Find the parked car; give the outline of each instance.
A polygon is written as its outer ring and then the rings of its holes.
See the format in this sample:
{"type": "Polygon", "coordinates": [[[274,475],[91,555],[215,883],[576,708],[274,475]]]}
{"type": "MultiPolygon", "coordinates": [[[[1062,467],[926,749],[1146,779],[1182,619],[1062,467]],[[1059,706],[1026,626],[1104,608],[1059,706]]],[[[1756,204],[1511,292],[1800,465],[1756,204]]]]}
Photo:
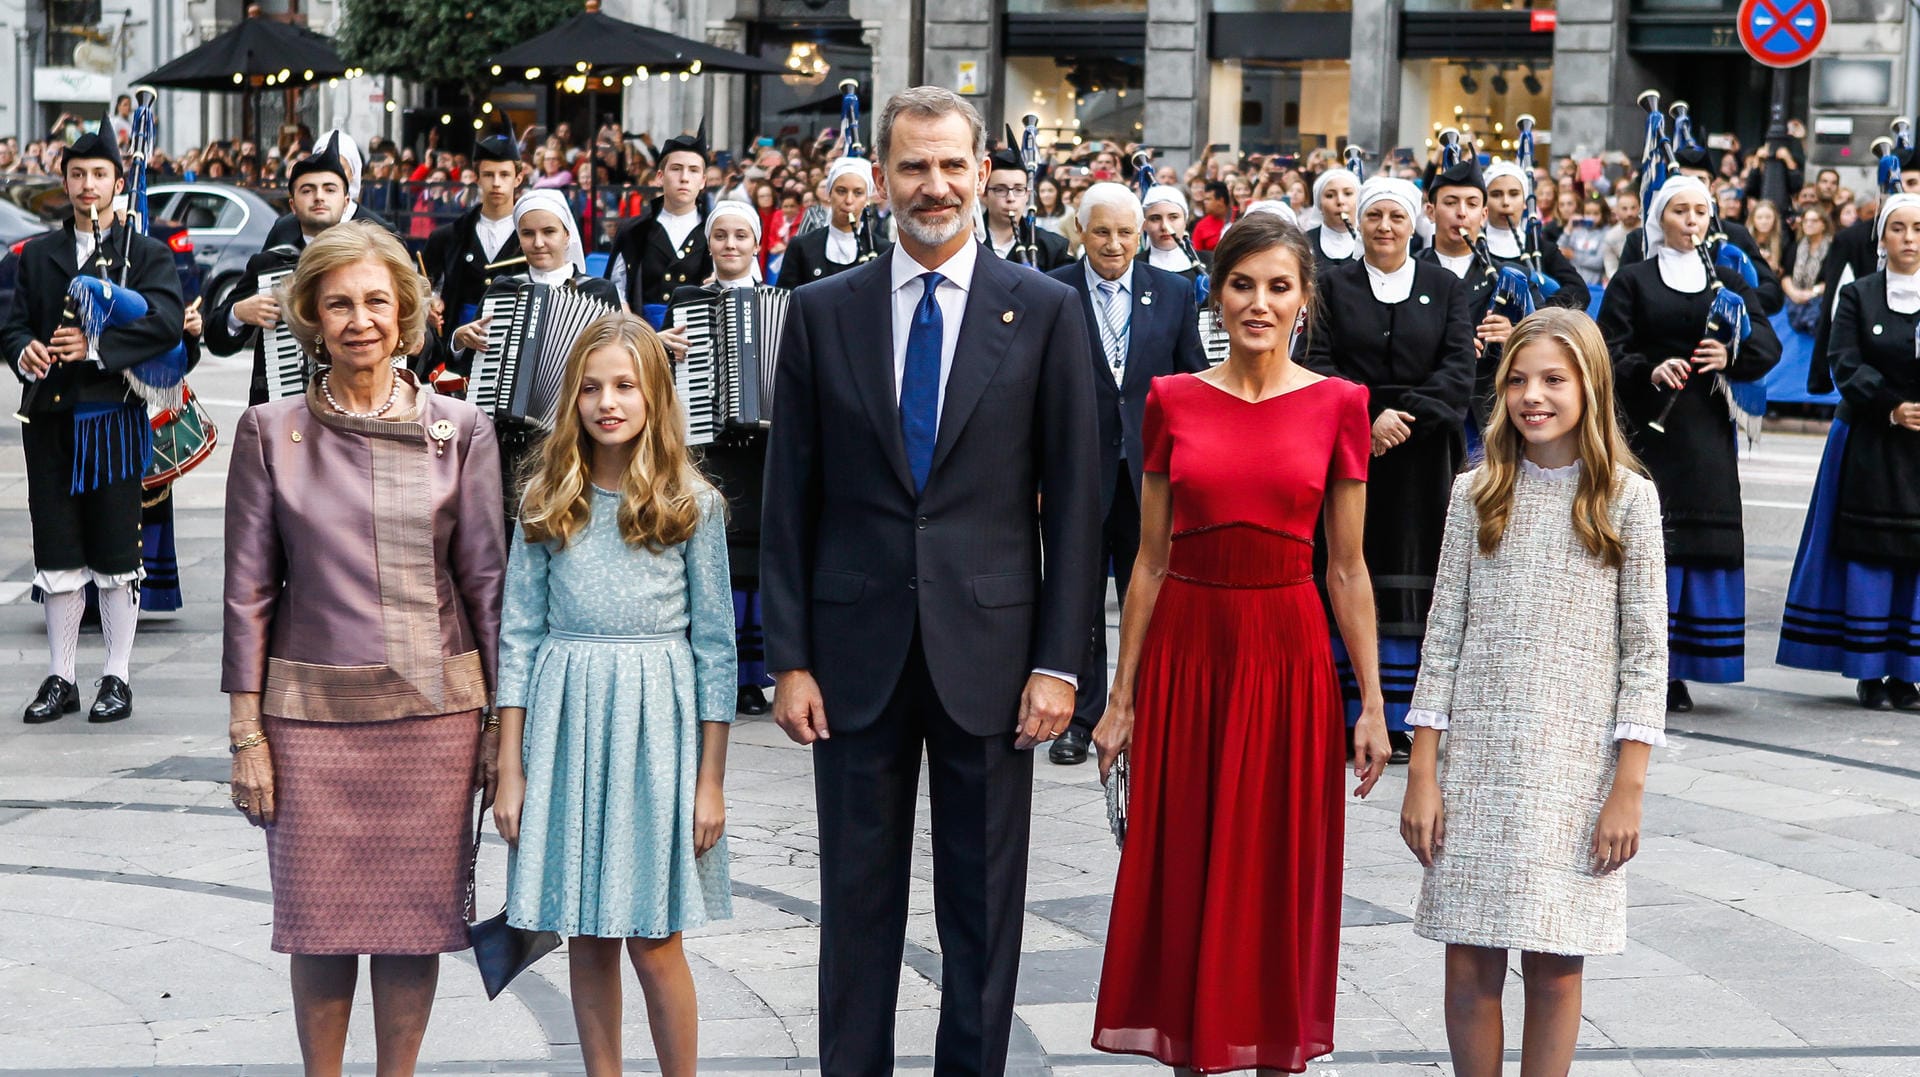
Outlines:
{"type": "Polygon", "coordinates": [[[222,183],[203,181],[155,183],[148,188],[149,211],[156,224],[169,221],[184,228],[190,240],[210,308],[222,301],[243,274],[247,260],[260,251],[274,222],[289,209],[285,193],[244,188],[222,183]]]}

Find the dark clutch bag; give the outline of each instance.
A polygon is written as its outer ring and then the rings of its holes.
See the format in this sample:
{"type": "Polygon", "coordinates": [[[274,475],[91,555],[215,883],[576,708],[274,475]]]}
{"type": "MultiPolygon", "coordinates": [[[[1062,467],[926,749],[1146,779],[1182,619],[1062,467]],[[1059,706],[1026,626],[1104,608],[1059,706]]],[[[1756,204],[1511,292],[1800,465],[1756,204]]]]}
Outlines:
{"type": "MultiPolygon", "coordinates": [[[[556,932],[526,930],[509,925],[504,908],[501,912],[483,921],[469,923],[468,932],[475,959],[489,1000],[496,999],[517,976],[560,945],[562,940],[556,932]]],[[[470,920],[475,914],[477,862],[485,813],[483,806],[476,820],[467,889],[466,911],[470,920]]]]}

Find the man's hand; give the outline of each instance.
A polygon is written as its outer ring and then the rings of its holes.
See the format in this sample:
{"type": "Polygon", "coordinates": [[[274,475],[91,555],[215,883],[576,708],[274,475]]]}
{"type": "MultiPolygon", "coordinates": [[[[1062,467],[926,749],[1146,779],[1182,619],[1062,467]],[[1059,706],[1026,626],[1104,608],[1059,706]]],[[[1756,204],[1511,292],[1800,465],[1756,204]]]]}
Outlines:
{"type": "Polygon", "coordinates": [[[485,348],[487,330],[492,319],[484,316],[459,328],[453,334],[452,341],[456,348],[469,351],[479,351],[485,348]]]}
{"type": "Polygon", "coordinates": [[[51,368],[54,360],[46,344],[37,340],[30,341],[19,357],[18,364],[20,371],[29,377],[37,379],[44,377],[51,368]]]}
{"type": "Polygon", "coordinates": [[[792,670],[776,674],[772,714],[777,724],[798,744],[807,745],[830,737],[821,693],[817,683],[809,670],[792,670]]]}
{"type": "Polygon", "coordinates": [[[281,309],[277,298],[271,293],[262,293],[237,302],[232,309],[235,317],[245,324],[261,328],[270,328],[278,323],[281,317],[281,309]]]}
{"type": "Polygon", "coordinates": [[[1395,409],[1384,410],[1375,421],[1372,428],[1373,455],[1377,456],[1404,443],[1411,435],[1411,423],[1416,420],[1413,414],[1395,409]]]}
{"type": "Polygon", "coordinates": [[[1920,403],[1908,402],[1897,406],[1890,412],[1890,421],[1894,424],[1912,431],[1920,431],[1920,403]]]}
{"type": "Polygon", "coordinates": [[[1074,712],[1075,688],[1065,680],[1044,673],[1032,673],[1023,691],[1018,722],[1018,734],[1015,746],[1017,750],[1028,750],[1058,737],[1068,726],[1074,712]]]}
{"type": "Polygon", "coordinates": [[[80,329],[69,326],[55,330],[47,349],[56,362],[77,362],[87,359],[87,344],[85,336],[80,329]]]}

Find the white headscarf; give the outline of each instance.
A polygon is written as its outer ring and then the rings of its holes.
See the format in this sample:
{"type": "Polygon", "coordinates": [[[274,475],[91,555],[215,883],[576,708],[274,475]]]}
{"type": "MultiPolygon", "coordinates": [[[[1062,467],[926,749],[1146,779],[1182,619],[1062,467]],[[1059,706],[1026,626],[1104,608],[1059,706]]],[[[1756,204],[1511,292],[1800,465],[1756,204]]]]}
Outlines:
{"type": "Polygon", "coordinates": [[[829,192],[840,175],[853,175],[862,180],[869,195],[873,192],[875,184],[872,164],[867,158],[843,156],[830,165],[826,174],[826,182],[829,192]]]}
{"type": "MultiPolygon", "coordinates": [[[[1500,258],[1516,258],[1522,253],[1517,219],[1514,228],[1494,224],[1491,218],[1482,233],[1487,241],[1490,253],[1500,258]]],[[[1521,183],[1523,194],[1528,188],[1527,172],[1514,162],[1502,160],[1491,163],[1483,174],[1489,190],[1497,179],[1512,177],[1521,183]]]]}
{"type": "Polygon", "coordinates": [[[1486,184],[1490,187],[1496,179],[1509,176],[1521,180],[1523,192],[1527,183],[1527,174],[1517,163],[1504,160],[1492,162],[1484,171],[1483,177],[1486,184]]]}
{"type": "Polygon", "coordinates": [[[1143,211],[1148,207],[1162,203],[1174,204],[1181,212],[1183,216],[1190,216],[1190,210],[1186,193],[1176,186],[1165,184],[1158,184],[1151,187],[1142,201],[1143,211]]]}
{"type": "Polygon", "coordinates": [[[1900,209],[1913,208],[1920,208],[1920,194],[1902,192],[1886,196],[1873,225],[1874,237],[1877,245],[1883,241],[1885,228],[1893,212],[1900,209]]]}
{"type": "MultiPolygon", "coordinates": [[[[722,217],[733,217],[748,223],[757,249],[762,243],[762,224],[759,212],[755,206],[743,201],[722,198],[714,204],[705,221],[705,236],[711,249],[713,231],[722,217]]],[[[757,256],[750,259],[749,278],[756,282],[761,281],[760,260],[757,256]]]]}
{"type": "Polygon", "coordinates": [[[1360,188],[1356,217],[1363,217],[1370,207],[1382,201],[1391,201],[1405,209],[1410,221],[1418,221],[1422,215],[1420,211],[1421,199],[1419,188],[1411,181],[1389,176],[1376,176],[1367,180],[1360,188]]]}
{"type": "Polygon", "coordinates": [[[560,220],[568,236],[566,259],[572,268],[573,274],[585,273],[586,260],[583,243],[571,207],[556,189],[533,189],[520,196],[514,207],[512,216],[516,233],[524,215],[530,211],[539,210],[551,213],[560,220]]]}
{"type": "Polygon", "coordinates": [[[1664,283],[1676,291],[1688,294],[1698,293],[1710,285],[1704,261],[1692,250],[1684,250],[1668,245],[1661,221],[1665,210],[1674,198],[1683,192],[1697,194],[1712,206],[1712,194],[1705,183],[1693,177],[1674,175],[1668,178],[1655,195],[1646,222],[1646,249],[1649,257],[1657,259],[1659,273],[1664,283]]]}
{"type": "Polygon", "coordinates": [[[1268,213],[1278,216],[1297,227],[1299,224],[1298,217],[1289,204],[1283,201],[1274,199],[1266,199],[1250,203],[1242,212],[1241,219],[1256,213],[1268,213]]]}

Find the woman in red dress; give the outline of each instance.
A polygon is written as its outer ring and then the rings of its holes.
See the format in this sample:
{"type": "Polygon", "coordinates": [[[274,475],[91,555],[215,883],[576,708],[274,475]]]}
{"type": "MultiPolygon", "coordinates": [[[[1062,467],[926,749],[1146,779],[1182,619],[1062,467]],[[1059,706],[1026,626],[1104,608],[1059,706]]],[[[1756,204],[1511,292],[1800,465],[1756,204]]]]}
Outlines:
{"type": "Polygon", "coordinates": [[[1208,372],[1157,378],[1146,404],[1141,548],[1129,591],[1109,708],[1093,734],[1104,778],[1120,751],[1130,755],[1129,825],[1116,885],[1092,1043],[1103,1051],[1143,1054],[1184,1071],[1305,1070],[1308,1060],[1332,1050],[1343,849],[1343,707],[1322,606],[1312,580],[1312,537],[1323,515],[1328,546],[1328,589],[1343,638],[1350,641],[1364,705],[1355,733],[1357,794],[1365,797],[1386,767],[1389,753],[1378,673],[1373,594],[1362,551],[1370,436],[1365,387],[1315,374],[1291,361],[1290,348],[1313,308],[1313,256],[1299,228],[1274,215],[1253,214],[1229,228],[1213,257],[1214,298],[1232,342],[1229,360],[1208,372]]]}

